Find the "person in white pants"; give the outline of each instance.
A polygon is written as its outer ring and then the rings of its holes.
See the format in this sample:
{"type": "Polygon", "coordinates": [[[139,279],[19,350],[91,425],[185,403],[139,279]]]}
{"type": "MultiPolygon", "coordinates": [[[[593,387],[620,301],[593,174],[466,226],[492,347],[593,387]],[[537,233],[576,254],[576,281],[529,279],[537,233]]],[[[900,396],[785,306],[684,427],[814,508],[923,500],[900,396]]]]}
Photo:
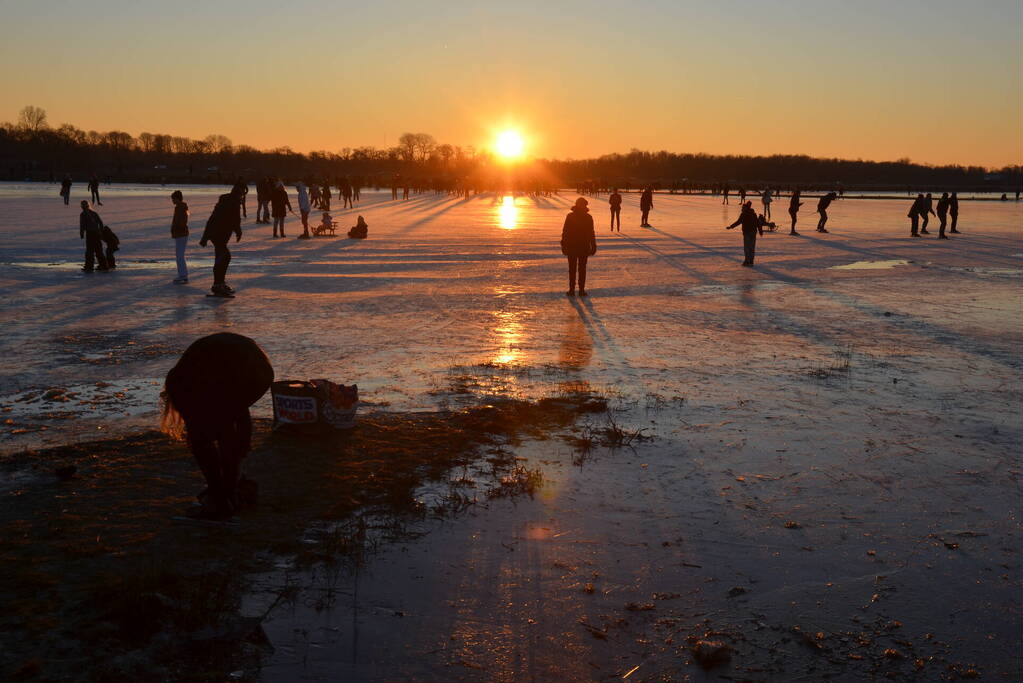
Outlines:
{"type": "Polygon", "coordinates": [[[185,252],[189,233],[188,228],[188,205],[184,202],[181,191],[174,191],[171,196],[174,207],[174,212],[171,229],[171,235],[175,242],[175,247],[177,267],[177,277],[173,282],[177,284],[188,284],[187,264],[185,258],[185,252]]]}

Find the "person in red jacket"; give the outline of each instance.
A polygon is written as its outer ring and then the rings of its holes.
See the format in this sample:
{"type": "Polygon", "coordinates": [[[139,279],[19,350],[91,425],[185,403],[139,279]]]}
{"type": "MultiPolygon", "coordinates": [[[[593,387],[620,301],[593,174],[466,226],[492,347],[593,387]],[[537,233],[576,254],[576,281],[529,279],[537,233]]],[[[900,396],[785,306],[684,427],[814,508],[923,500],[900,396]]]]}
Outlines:
{"type": "Polygon", "coordinates": [[[575,296],[577,276],[580,296],[586,296],[586,272],[588,258],[596,253],[596,243],[593,218],[589,213],[587,199],[580,197],[576,201],[570,213],[566,216],[561,239],[561,251],[568,259],[570,289],[565,293],[569,296],[575,296]]]}

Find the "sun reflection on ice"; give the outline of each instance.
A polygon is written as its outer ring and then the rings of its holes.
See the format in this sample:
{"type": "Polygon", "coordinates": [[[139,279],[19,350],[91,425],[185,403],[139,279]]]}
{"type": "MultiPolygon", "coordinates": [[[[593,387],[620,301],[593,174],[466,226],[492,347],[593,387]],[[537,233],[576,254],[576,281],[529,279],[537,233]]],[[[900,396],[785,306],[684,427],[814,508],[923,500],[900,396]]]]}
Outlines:
{"type": "Polygon", "coordinates": [[[523,354],[520,344],[523,340],[523,326],[519,319],[518,312],[503,311],[494,313],[498,321],[492,330],[498,347],[492,362],[499,365],[506,365],[518,362],[523,354]]]}
{"type": "Polygon", "coordinates": [[[498,225],[503,229],[510,230],[518,228],[518,218],[519,210],[515,203],[515,198],[509,195],[504,197],[498,208],[498,225]]]}

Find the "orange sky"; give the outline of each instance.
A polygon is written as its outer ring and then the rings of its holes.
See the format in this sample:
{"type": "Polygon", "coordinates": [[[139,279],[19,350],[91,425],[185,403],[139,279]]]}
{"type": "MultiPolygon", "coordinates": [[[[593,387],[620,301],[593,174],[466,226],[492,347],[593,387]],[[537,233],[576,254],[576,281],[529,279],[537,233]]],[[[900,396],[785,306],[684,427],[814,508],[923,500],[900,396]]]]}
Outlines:
{"type": "Polygon", "coordinates": [[[849,3],[829,0],[770,3],[744,1],[588,3],[385,2],[357,7],[311,0],[280,3],[226,0],[218,3],[94,0],[85,12],[75,3],[60,22],[50,6],[24,0],[1,0],[7,25],[18,27],[0,47],[5,68],[0,76],[0,119],[14,120],[25,103],[45,107],[54,125],[67,121],[85,129],[159,132],[197,137],[220,132],[236,142],[264,148],[287,145],[298,151],[393,145],[402,132],[427,132],[450,144],[486,146],[504,125],[518,126],[529,139],[531,154],[544,157],[583,157],[639,149],[726,154],[806,153],[810,155],[1000,166],[1023,163],[1023,148],[1016,128],[1023,97],[1017,27],[1023,24],[1023,3],[995,0],[967,5],[946,0],[849,3]]]}

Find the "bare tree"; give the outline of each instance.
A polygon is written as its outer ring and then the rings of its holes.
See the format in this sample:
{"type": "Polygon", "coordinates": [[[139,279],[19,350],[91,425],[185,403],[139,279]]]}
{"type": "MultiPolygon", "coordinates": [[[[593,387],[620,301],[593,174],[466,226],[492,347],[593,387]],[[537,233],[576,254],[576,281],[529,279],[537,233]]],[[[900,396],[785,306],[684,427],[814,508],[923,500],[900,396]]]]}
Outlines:
{"type": "Polygon", "coordinates": [[[27,105],[19,112],[18,123],[18,127],[22,130],[34,133],[49,128],[46,111],[42,108],[31,105],[27,105]]]}
{"type": "Polygon", "coordinates": [[[208,136],[204,139],[210,154],[219,154],[225,152],[230,152],[232,148],[232,143],[230,139],[223,135],[217,134],[213,134],[208,136]]]}

